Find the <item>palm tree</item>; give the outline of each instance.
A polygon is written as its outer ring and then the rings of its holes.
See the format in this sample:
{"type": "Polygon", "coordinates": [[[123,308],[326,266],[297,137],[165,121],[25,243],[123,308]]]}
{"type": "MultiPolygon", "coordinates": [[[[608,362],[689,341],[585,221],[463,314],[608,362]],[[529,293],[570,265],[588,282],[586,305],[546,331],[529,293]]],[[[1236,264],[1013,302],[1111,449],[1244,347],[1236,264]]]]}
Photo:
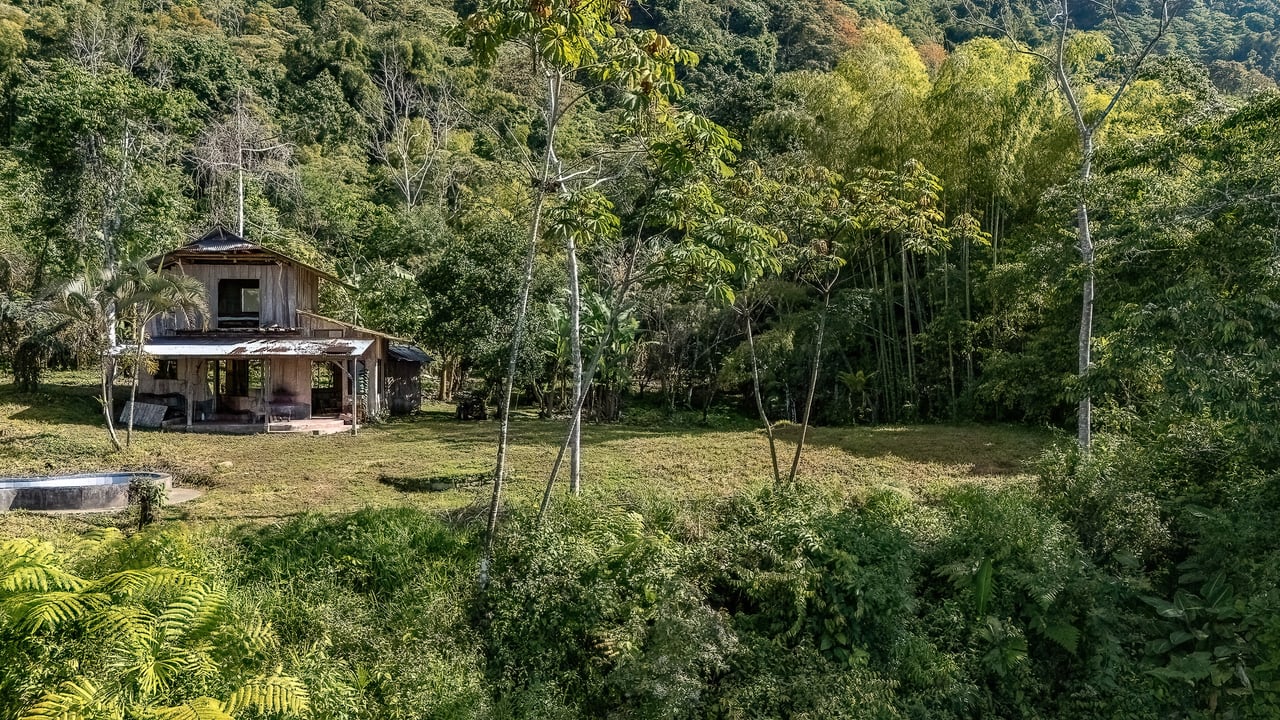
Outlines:
{"type": "Polygon", "coordinates": [[[183,312],[188,318],[195,314],[204,319],[209,314],[205,286],[197,279],[182,275],[162,273],[158,265],[154,270],[144,262],[136,262],[121,269],[128,279],[130,291],[122,310],[128,314],[132,328],[132,342],[135,347],[128,419],[125,446],[130,447],[134,420],[134,410],[140,375],[143,368],[144,348],[147,337],[147,326],[156,318],[166,313],[183,312]]]}
{"type": "MultiPolygon", "coordinates": [[[[176,311],[208,313],[203,285],[194,279],[162,273],[151,269],[144,261],[135,261],[110,270],[88,271],[64,284],[54,307],[56,312],[71,322],[72,330],[81,334],[92,349],[99,354],[101,366],[101,400],[109,437],[116,451],[122,449],[112,415],[114,400],[113,389],[118,370],[118,325],[122,317],[131,321],[131,339],[135,349],[135,369],[130,400],[136,399],[138,375],[145,343],[147,323],[159,315],[176,311]]],[[[132,418],[131,412],[126,441],[131,440],[132,418]]]]}
{"type": "Polygon", "coordinates": [[[117,318],[120,301],[126,290],[119,274],[106,270],[86,272],[63,285],[54,306],[55,312],[70,321],[69,330],[82,336],[87,347],[99,355],[101,372],[101,403],[110,441],[116,450],[123,449],[116,432],[112,415],[114,383],[117,371],[117,362],[113,351],[116,341],[117,318]]]}

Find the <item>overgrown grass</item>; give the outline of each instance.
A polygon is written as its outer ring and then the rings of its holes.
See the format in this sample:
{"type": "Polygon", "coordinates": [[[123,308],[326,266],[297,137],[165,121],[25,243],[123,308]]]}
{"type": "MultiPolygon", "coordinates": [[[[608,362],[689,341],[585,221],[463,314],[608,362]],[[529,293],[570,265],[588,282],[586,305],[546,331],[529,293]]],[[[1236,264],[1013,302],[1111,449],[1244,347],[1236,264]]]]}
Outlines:
{"type": "MultiPolygon", "coordinates": [[[[96,389],[91,373],[54,374],[39,394],[18,394],[9,386],[0,387],[0,475],[147,468],[172,472],[179,484],[203,489],[201,498],[167,510],[167,519],[260,524],[283,520],[308,512],[330,513],[399,505],[465,513],[486,501],[491,488],[470,481],[492,468],[496,424],[454,421],[450,407],[431,406],[418,416],[360,429],[358,436],[226,436],[152,431],[137,432],[132,450],[111,453],[95,399],[96,389]],[[421,492],[420,488],[454,478],[458,487],[441,492],[421,492]]],[[[815,427],[801,465],[801,481],[846,494],[861,494],[874,487],[890,486],[918,496],[934,488],[959,483],[1003,484],[1022,476],[1026,459],[1034,457],[1049,439],[1046,432],[1007,426],[815,427]]],[[[589,425],[584,432],[584,472],[586,493],[608,499],[693,503],[758,488],[769,482],[768,452],[764,434],[738,419],[705,426],[589,425]]],[[[565,424],[521,414],[514,423],[509,502],[530,505],[539,498],[565,424]]],[[[89,526],[124,522],[119,516],[40,516],[12,513],[0,516],[0,536],[75,532],[89,526]]],[[[779,432],[787,463],[797,428],[784,426],[779,432]]]]}

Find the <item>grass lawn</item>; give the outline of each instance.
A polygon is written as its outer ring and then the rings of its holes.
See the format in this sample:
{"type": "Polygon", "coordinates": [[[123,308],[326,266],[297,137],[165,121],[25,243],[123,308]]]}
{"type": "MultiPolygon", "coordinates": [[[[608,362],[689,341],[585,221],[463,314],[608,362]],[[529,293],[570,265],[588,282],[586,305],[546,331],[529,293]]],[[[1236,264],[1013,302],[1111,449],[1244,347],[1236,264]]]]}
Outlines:
{"type": "MultiPolygon", "coordinates": [[[[422,486],[425,479],[478,476],[492,468],[497,426],[494,422],[456,422],[447,406],[430,407],[418,416],[360,429],[360,434],[319,437],[278,435],[226,436],[149,431],[136,432],[132,450],[111,453],[94,396],[97,390],[93,374],[65,373],[52,375],[40,394],[23,395],[0,385],[0,476],[96,470],[159,469],[174,473],[176,483],[204,490],[202,497],[166,510],[169,519],[261,525],[309,512],[341,512],[403,503],[442,511],[479,512],[491,489],[479,484],[435,493],[422,486]]],[[[889,485],[919,496],[941,485],[962,482],[1003,483],[1024,478],[1026,460],[1035,456],[1051,437],[1046,432],[1010,426],[931,426],[813,428],[800,468],[800,480],[854,493],[889,485]]],[[[770,481],[768,446],[763,433],[744,421],[726,421],[722,427],[691,426],[591,425],[584,428],[584,490],[624,500],[657,497],[688,504],[760,486],[770,481]]],[[[510,503],[536,503],[566,424],[521,415],[512,425],[510,503]]],[[[0,514],[0,537],[60,534],[127,522],[123,514],[41,516],[27,513],[0,514]]],[[[781,428],[780,462],[788,468],[797,428],[781,428]]]]}

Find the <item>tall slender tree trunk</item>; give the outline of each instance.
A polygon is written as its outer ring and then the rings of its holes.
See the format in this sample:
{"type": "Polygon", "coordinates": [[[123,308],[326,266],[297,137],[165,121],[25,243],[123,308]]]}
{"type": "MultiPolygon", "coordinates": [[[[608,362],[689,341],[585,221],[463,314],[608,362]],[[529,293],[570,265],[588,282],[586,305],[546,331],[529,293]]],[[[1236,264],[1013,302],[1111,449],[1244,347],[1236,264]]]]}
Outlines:
{"type": "Polygon", "coordinates": [[[781,478],[775,437],[772,424],[768,417],[762,396],[759,369],[751,317],[749,309],[745,312],[747,338],[752,367],[753,392],[758,412],[765,429],[768,442],[775,485],[781,485],[781,478]]]}
{"type": "Polygon", "coordinates": [[[568,268],[570,340],[570,362],[572,366],[572,377],[573,403],[571,419],[570,442],[570,491],[575,495],[581,494],[581,434],[584,393],[581,341],[581,300],[576,247],[574,233],[570,232],[567,239],[566,251],[568,268]]]}
{"type": "Polygon", "coordinates": [[[118,451],[122,449],[114,424],[113,412],[114,400],[113,388],[115,371],[115,359],[108,354],[103,357],[101,385],[101,392],[104,417],[109,437],[114,449],[118,451]]]}
{"type": "Polygon", "coordinates": [[[506,470],[509,441],[510,407],[520,351],[526,327],[529,300],[545,198],[544,188],[540,187],[535,190],[537,194],[532,214],[529,236],[529,245],[525,258],[520,295],[516,311],[506,370],[498,406],[499,435],[493,487],[487,521],[484,557],[481,562],[480,581],[482,587],[487,584],[506,470]]]}
{"type": "Polygon", "coordinates": [[[125,448],[131,447],[131,441],[135,418],[137,392],[140,380],[140,374],[142,369],[144,334],[136,333],[137,347],[134,357],[134,364],[130,390],[130,402],[126,433],[125,448]]]}
{"type": "Polygon", "coordinates": [[[241,150],[237,170],[237,201],[238,205],[237,214],[237,234],[240,238],[244,238],[245,215],[244,210],[244,180],[243,157],[243,150],[241,150]]]}
{"type": "Polygon", "coordinates": [[[1052,57],[1040,56],[1050,65],[1060,92],[1070,109],[1081,148],[1079,200],[1077,210],[1077,234],[1083,272],[1081,314],[1078,342],[1078,378],[1082,384],[1077,417],[1077,437],[1080,448],[1088,451],[1092,437],[1092,397],[1086,386],[1091,362],[1091,347],[1095,298],[1095,257],[1088,208],[1096,135],[1130,86],[1146,59],[1169,30],[1177,10],[1171,0],[1161,0],[1155,9],[1156,29],[1128,66],[1105,107],[1089,119],[1068,71],[1067,49],[1072,27],[1070,13],[1073,5],[1067,0],[1056,0],[1054,18],[1056,37],[1052,57]]]}
{"type": "MultiPolygon", "coordinates": [[[[547,481],[539,510],[539,523],[543,519],[549,507],[552,492],[566,453],[569,449],[575,437],[579,437],[578,432],[587,393],[583,393],[576,400],[571,412],[571,424],[569,430],[561,444],[547,481]]],[[[605,349],[611,340],[613,329],[612,325],[615,318],[611,318],[610,324],[585,371],[583,381],[584,387],[590,387],[605,349]]]]}
{"type": "Polygon", "coordinates": [[[547,104],[546,108],[547,138],[543,154],[541,176],[535,179],[535,199],[531,214],[529,233],[529,246],[525,258],[519,301],[517,306],[505,377],[499,401],[499,435],[494,474],[494,482],[486,526],[485,550],[480,565],[479,582],[482,587],[487,586],[506,471],[509,442],[510,412],[518,360],[526,329],[529,300],[546,198],[551,186],[558,185],[560,164],[555,151],[555,142],[560,110],[560,93],[562,77],[558,72],[547,71],[547,104]]]}
{"type": "MultiPolygon", "coordinates": [[[[1095,289],[1094,250],[1088,212],[1088,189],[1092,171],[1093,139],[1091,132],[1084,132],[1081,137],[1083,154],[1080,174],[1081,184],[1077,223],[1079,247],[1084,274],[1082,293],[1081,316],[1078,343],[1078,375],[1081,380],[1085,380],[1091,364],[1091,346],[1095,289]]],[[[1087,450],[1091,444],[1091,430],[1092,400],[1090,392],[1086,391],[1081,396],[1078,407],[1078,445],[1087,450]]]]}
{"type": "Polygon", "coordinates": [[[806,439],[810,421],[811,410],[820,368],[822,347],[826,320],[829,307],[831,289],[829,285],[823,292],[823,307],[818,320],[815,342],[814,353],[806,399],[802,418],[801,431],[791,467],[788,482],[794,484],[797,475],[799,463],[806,439]]]}
{"type": "Polygon", "coordinates": [[[605,352],[609,346],[628,294],[634,281],[634,271],[636,258],[639,253],[639,235],[637,235],[637,248],[628,259],[627,266],[617,292],[603,336],[600,340],[583,374],[581,385],[585,390],[577,396],[571,419],[571,427],[560,447],[547,481],[539,510],[538,523],[543,520],[549,508],[551,495],[566,453],[578,430],[587,394],[605,352]]]}
{"type": "Polygon", "coordinates": [[[906,243],[901,247],[902,287],[902,294],[904,341],[907,359],[907,375],[909,395],[914,406],[918,405],[916,392],[915,363],[911,323],[911,312],[909,280],[906,243]]]}

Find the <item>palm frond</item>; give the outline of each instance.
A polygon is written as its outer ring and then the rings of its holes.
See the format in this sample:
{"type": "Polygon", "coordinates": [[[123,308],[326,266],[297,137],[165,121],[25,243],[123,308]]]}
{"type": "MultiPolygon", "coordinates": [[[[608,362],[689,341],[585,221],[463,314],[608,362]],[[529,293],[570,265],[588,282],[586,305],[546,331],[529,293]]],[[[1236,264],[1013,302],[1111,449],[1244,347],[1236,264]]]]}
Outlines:
{"type": "Polygon", "coordinates": [[[149,698],[161,691],[171,689],[178,678],[182,677],[188,666],[187,658],[181,650],[162,646],[152,646],[147,652],[128,658],[128,662],[116,665],[122,674],[137,691],[140,697],[149,698]]]}

